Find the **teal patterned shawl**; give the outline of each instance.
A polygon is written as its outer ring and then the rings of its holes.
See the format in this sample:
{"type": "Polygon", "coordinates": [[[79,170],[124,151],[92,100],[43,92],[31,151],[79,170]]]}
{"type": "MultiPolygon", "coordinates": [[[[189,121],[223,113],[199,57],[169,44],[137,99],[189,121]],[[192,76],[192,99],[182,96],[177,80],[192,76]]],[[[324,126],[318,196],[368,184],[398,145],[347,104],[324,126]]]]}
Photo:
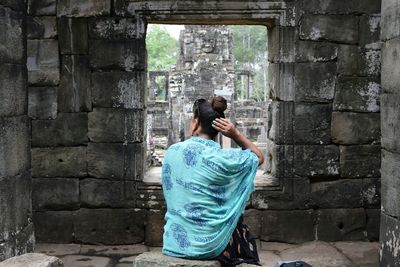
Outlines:
{"type": "Polygon", "coordinates": [[[229,149],[221,149],[220,145],[214,141],[198,137],[192,137],[188,140],[170,146],[165,155],[162,172],[163,193],[167,204],[167,211],[165,217],[166,223],[164,227],[163,246],[163,254],[171,256],[198,259],[208,259],[218,256],[227,245],[239,218],[243,212],[250,195],[254,190],[253,182],[258,166],[258,158],[252,151],[239,148],[229,149]]]}

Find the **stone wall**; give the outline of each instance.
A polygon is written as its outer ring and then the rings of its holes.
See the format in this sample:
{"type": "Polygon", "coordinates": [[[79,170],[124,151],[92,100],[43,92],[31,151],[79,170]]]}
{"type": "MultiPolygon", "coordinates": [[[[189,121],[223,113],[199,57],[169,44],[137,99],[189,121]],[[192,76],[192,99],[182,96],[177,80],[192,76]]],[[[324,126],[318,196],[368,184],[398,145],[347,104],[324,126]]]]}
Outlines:
{"type": "Polygon", "coordinates": [[[381,96],[382,116],[382,140],[382,201],[381,224],[380,241],[381,239],[381,266],[400,266],[400,164],[400,67],[400,2],[395,0],[382,0],[382,25],[381,38],[383,42],[382,57],[382,87],[383,91],[381,96]]]}
{"type": "Polygon", "coordinates": [[[269,141],[268,164],[271,174],[279,180],[279,186],[258,189],[253,195],[246,219],[253,229],[255,236],[267,241],[299,242],[317,239],[329,241],[344,240],[376,240],[378,236],[380,197],[380,112],[379,104],[380,82],[380,0],[334,0],[260,1],[183,1],[156,1],[104,0],[83,2],[75,0],[37,0],[29,0],[28,5],[28,43],[29,113],[32,118],[32,165],[34,220],[38,242],[71,242],[117,244],[137,243],[144,240],[149,244],[159,244],[163,225],[162,211],[165,207],[160,187],[143,184],[145,100],[145,21],[196,22],[200,21],[261,23],[269,26],[270,75],[272,104],[269,109],[269,141]]]}
{"type": "Polygon", "coordinates": [[[23,0],[2,1],[0,3],[0,105],[0,261],[13,256],[32,251],[34,244],[31,201],[30,151],[30,121],[27,115],[27,87],[26,80],[27,72],[25,63],[26,59],[25,5],[23,0]]]}

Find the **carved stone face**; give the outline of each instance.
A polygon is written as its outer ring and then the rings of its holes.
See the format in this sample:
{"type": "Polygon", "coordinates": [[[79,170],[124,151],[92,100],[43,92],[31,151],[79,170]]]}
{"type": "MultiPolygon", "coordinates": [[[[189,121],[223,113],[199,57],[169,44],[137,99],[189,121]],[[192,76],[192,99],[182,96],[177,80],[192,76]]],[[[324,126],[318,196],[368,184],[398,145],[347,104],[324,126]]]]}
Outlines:
{"type": "Polygon", "coordinates": [[[201,36],[202,38],[202,40],[201,51],[205,53],[211,53],[214,51],[216,44],[216,40],[214,32],[213,34],[205,34],[201,36]]]}

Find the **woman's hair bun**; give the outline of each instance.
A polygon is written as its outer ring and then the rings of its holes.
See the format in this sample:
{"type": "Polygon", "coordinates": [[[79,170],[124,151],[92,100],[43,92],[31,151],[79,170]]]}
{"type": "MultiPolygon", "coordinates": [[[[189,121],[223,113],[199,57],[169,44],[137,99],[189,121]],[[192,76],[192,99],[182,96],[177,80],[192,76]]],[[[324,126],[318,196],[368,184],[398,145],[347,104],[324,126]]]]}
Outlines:
{"type": "Polygon", "coordinates": [[[212,98],[211,104],[212,108],[217,112],[221,114],[227,109],[227,103],[226,99],[221,96],[216,96],[212,98]]]}

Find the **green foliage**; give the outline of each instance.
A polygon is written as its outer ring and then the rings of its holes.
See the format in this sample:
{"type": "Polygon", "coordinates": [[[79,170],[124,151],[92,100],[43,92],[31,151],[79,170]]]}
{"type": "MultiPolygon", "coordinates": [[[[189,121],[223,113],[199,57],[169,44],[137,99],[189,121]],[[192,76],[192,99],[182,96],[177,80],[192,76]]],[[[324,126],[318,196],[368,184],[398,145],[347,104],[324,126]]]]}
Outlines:
{"type": "Polygon", "coordinates": [[[169,70],[171,66],[175,64],[177,59],[178,51],[178,41],[173,38],[162,26],[158,25],[149,25],[147,34],[146,43],[147,50],[148,54],[148,71],[156,71],[169,70]]]}

